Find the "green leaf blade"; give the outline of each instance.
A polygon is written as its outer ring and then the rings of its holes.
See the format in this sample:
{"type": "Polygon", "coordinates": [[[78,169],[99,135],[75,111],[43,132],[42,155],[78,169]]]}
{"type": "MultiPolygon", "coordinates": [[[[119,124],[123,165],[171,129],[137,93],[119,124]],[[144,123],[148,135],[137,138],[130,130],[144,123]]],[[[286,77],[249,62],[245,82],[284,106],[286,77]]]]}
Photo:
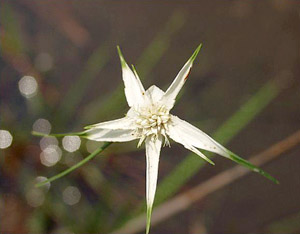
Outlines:
{"type": "Polygon", "coordinates": [[[76,169],[80,167],[92,159],[104,150],[113,143],[111,142],[107,142],[102,145],[102,146],[97,149],[92,153],[82,160],[76,164],[62,172],[46,180],[36,184],[35,186],[38,187],[42,186],[46,184],[54,181],[64,176],[65,176],[70,173],[76,169]]]}
{"type": "Polygon", "coordinates": [[[279,184],[279,181],[272,176],[268,173],[261,169],[257,167],[248,161],[240,157],[234,153],[228,150],[229,156],[228,158],[237,163],[259,174],[274,182],[275,184],[279,184]]]}
{"type": "Polygon", "coordinates": [[[49,134],[42,133],[40,132],[32,131],[31,134],[35,136],[46,137],[57,137],[72,136],[79,136],[84,137],[86,133],[85,131],[81,132],[67,133],[49,134]]]}
{"type": "Polygon", "coordinates": [[[146,223],[146,234],[149,234],[151,223],[152,210],[152,206],[148,208],[147,209],[146,216],[147,214],[146,223]]]}

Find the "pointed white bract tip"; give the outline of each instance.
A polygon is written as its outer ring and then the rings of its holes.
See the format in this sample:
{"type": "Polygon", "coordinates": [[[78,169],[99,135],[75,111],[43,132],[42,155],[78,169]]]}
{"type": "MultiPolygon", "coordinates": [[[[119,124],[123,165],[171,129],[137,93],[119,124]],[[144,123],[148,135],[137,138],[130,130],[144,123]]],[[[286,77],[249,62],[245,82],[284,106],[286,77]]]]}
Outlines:
{"type": "Polygon", "coordinates": [[[192,62],[194,61],[197,56],[199,52],[202,47],[202,42],[196,49],[192,55],[189,60],[192,62]]]}
{"type": "Polygon", "coordinates": [[[132,63],[131,67],[132,65],[132,69],[134,73],[134,75],[138,78],[139,77],[134,65],[132,63]]]}
{"type": "Polygon", "coordinates": [[[123,55],[119,46],[117,46],[117,49],[119,57],[121,62],[121,66],[124,67],[127,65],[123,55]]]}
{"type": "Polygon", "coordinates": [[[117,49],[119,55],[120,53],[122,56],[121,50],[119,45],[117,45],[117,49]]]}

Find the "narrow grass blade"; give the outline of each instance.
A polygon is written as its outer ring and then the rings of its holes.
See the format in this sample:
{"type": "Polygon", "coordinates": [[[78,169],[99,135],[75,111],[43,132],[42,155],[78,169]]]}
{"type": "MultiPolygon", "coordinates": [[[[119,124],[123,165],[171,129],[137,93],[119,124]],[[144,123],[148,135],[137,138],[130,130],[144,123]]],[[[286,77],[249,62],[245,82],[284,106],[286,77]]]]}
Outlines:
{"type": "Polygon", "coordinates": [[[35,136],[48,137],[57,137],[72,136],[80,136],[84,137],[85,136],[85,132],[83,131],[84,132],[70,133],[52,134],[47,134],[34,131],[30,132],[33,133],[31,134],[35,136]]]}
{"type": "Polygon", "coordinates": [[[97,48],[94,51],[88,59],[84,66],[83,70],[79,77],[75,81],[65,95],[61,104],[59,107],[58,111],[60,118],[59,120],[61,124],[64,124],[70,117],[74,115],[76,108],[81,101],[84,97],[90,84],[94,81],[98,74],[107,63],[111,59],[112,53],[109,49],[108,41],[103,43],[97,48]]]}
{"type": "Polygon", "coordinates": [[[0,18],[3,31],[3,33],[1,30],[1,45],[0,43],[1,52],[4,53],[12,55],[12,56],[18,54],[23,53],[25,50],[24,42],[22,39],[21,26],[20,24],[13,8],[8,2],[3,2],[0,9],[0,18]]]}
{"type": "Polygon", "coordinates": [[[37,187],[43,186],[44,185],[50,182],[52,182],[70,173],[76,169],[80,167],[92,159],[104,150],[110,145],[113,143],[109,142],[105,142],[104,145],[95,150],[95,151],[85,158],[73,166],[62,172],[46,180],[35,185],[37,187]]]}
{"type": "Polygon", "coordinates": [[[279,184],[279,181],[277,180],[269,174],[263,170],[250,163],[250,162],[240,157],[232,152],[228,150],[229,156],[230,154],[230,159],[235,162],[253,171],[258,173],[272,181],[277,184],[279,184]]]}

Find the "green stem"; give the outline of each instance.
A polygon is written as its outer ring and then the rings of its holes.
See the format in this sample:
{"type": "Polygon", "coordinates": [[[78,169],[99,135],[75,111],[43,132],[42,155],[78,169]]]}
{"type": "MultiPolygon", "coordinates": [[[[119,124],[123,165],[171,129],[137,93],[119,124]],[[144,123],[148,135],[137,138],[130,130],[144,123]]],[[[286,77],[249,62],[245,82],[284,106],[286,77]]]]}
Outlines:
{"type": "Polygon", "coordinates": [[[86,133],[83,131],[84,132],[70,133],[54,134],[47,134],[34,131],[30,132],[33,133],[31,134],[35,136],[48,137],[57,137],[72,136],[82,136],[86,133]]]}
{"type": "Polygon", "coordinates": [[[92,153],[88,156],[73,166],[66,170],[44,181],[36,184],[35,186],[38,187],[42,186],[48,183],[58,179],[68,174],[74,170],[78,168],[86,163],[92,159],[97,155],[107,148],[108,146],[112,144],[112,142],[105,142],[102,146],[97,149],[92,153]]]}

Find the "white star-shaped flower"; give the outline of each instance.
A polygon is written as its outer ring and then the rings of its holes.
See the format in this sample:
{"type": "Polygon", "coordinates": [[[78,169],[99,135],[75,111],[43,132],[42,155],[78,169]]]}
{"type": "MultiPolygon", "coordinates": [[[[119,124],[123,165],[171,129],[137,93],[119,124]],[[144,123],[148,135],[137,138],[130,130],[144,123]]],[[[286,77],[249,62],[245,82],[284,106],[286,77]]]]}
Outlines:
{"type": "Polygon", "coordinates": [[[171,114],[170,112],[174,105],[176,97],[186,81],[195,59],[201,47],[200,44],[193,54],[180,71],[170,86],[165,92],[153,85],[149,89],[145,90],[133,66],[131,70],[118,47],[118,52],[121,60],[123,81],[125,85],[125,93],[128,104],[130,108],[125,117],[115,120],[96,124],[86,127],[87,130],[81,135],[88,139],[96,141],[107,142],[125,142],[134,140],[138,140],[138,147],[145,141],[146,155],[146,192],[147,214],[147,228],[146,233],[149,232],[152,207],[153,206],[157,183],[159,160],[161,147],[164,145],[170,145],[169,138],[182,145],[213,165],[214,163],[202,153],[199,149],[213,152],[230,159],[249,168],[254,171],[259,173],[276,182],[278,182],[268,174],[225,148],[201,130],[176,116],[171,114]]]}

